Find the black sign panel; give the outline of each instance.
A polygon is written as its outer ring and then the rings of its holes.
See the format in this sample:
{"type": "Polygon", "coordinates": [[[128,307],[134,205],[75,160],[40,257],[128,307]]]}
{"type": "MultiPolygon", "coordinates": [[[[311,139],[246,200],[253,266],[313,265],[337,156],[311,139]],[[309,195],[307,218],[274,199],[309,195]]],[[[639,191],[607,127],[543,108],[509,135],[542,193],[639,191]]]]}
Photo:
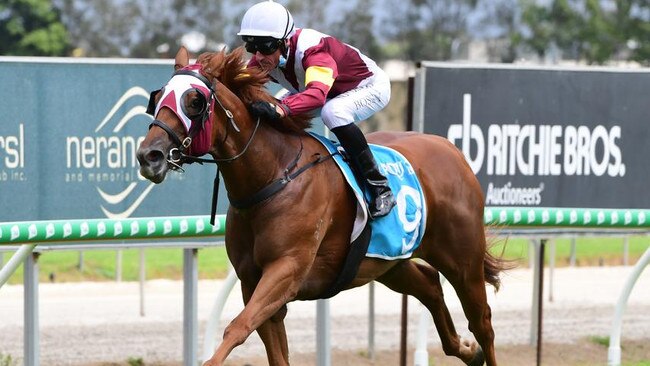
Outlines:
{"type": "Polygon", "coordinates": [[[648,93],[650,74],[647,70],[623,71],[602,68],[588,69],[477,67],[426,62],[418,72],[419,98],[416,102],[415,120],[425,132],[445,136],[460,148],[481,182],[488,206],[592,207],[607,208],[650,208],[650,195],[644,190],[650,178],[650,136],[649,127],[650,111],[648,93]]]}

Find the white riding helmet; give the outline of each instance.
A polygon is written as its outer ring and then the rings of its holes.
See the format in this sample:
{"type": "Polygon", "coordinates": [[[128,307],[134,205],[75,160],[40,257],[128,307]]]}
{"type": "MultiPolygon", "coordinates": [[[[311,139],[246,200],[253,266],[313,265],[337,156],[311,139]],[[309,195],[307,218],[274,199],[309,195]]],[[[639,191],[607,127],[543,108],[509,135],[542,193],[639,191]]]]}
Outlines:
{"type": "Polygon", "coordinates": [[[240,31],[237,35],[241,36],[268,37],[272,37],[276,39],[287,39],[295,32],[295,28],[293,18],[289,11],[283,5],[270,0],[255,4],[247,10],[242,19],[240,31]]]}

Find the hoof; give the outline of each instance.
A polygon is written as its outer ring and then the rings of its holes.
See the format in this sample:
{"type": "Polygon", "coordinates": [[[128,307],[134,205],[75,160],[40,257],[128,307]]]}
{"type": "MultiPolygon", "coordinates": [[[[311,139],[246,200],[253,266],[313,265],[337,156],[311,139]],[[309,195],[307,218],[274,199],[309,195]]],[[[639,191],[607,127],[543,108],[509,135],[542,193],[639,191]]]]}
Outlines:
{"type": "Polygon", "coordinates": [[[483,366],[485,362],[485,359],[484,354],[481,347],[479,346],[476,351],[475,355],[471,361],[466,364],[469,366],[483,366]]]}

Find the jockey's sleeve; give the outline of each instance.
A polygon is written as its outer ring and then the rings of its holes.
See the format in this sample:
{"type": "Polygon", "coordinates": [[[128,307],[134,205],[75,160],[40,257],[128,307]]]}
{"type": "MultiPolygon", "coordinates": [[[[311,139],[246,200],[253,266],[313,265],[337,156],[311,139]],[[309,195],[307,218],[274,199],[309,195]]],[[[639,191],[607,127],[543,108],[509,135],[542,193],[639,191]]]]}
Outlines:
{"type": "Polygon", "coordinates": [[[282,100],[282,104],[287,107],[285,111],[289,110],[291,114],[297,114],[311,111],[321,107],[325,104],[329,92],[335,80],[338,75],[336,62],[328,53],[320,51],[309,55],[306,54],[302,64],[305,66],[305,90],[287,97],[282,100]]]}

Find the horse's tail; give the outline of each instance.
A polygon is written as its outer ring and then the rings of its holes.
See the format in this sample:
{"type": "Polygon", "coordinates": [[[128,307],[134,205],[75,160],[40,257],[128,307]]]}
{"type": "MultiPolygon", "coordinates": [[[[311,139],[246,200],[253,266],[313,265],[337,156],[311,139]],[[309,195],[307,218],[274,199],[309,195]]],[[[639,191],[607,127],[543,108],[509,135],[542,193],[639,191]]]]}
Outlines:
{"type": "Polygon", "coordinates": [[[507,238],[503,246],[503,250],[499,256],[492,254],[489,250],[500,240],[493,234],[487,234],[487,229],[486,231],[487,241],[486,250],[484,258],[484,275],[485,281],[494,287],[495,292],[499,290],[501,282],[500,276],[501,272],[515,268],[517,265],[517,261],[503,258],[507,242],[507,238]]]}

